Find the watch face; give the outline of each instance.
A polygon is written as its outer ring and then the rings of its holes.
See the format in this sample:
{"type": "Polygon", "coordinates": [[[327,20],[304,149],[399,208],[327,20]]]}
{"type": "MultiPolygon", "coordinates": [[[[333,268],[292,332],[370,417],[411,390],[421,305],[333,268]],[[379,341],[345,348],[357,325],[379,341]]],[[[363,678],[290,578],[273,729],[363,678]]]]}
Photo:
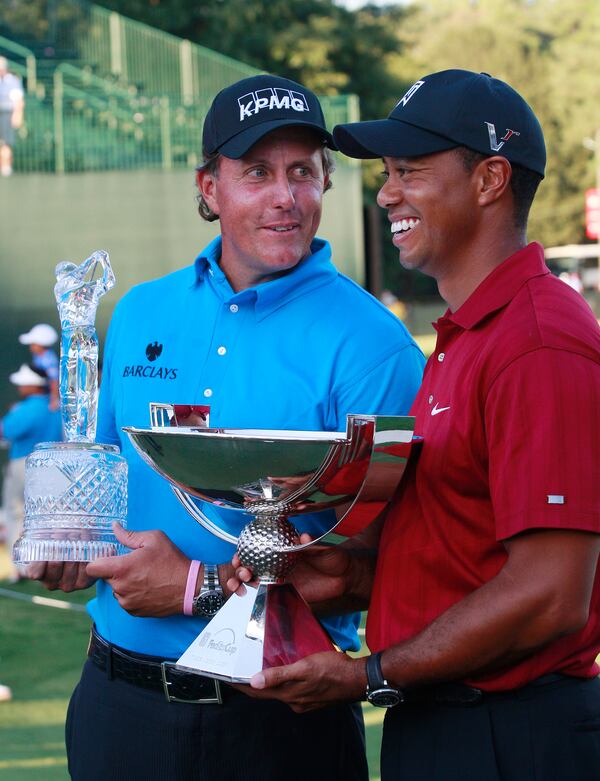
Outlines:
{"type": "Polygon", "coordinates": [[[379,707],[389,708],[399,704],[402,700],[401,692],[391,687],[382,687],[369,693],[367,697],[368,701],[373,705],[379,707]]]}
{"type": "Polygon", "coordinates": [[[199,615],[210,617],[214,616],[223,605],[225,600],[224,599],[223,594],[217,591],[208,591],[200,596],[197,601],[197,611],[199,615]]]}

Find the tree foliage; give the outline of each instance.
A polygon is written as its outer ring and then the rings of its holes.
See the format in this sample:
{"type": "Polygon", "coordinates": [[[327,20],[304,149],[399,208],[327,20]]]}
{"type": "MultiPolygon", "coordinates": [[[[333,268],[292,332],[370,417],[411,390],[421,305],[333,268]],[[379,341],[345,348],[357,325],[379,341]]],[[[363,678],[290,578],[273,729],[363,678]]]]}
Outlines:
{"type": "Polygon", "coordinates": [[[264,70],[299,81],[321,94],[356,93],[360,98],[363,117],[379,117],[382,95],[396,95],[405,85],[393,67],[400,45],[396,32],[409,12],[403,8],[394,6],[384,11],[372,6],[353,13],[329,0],[207,0],[197,3],[189,3],[184,0],[103,0],[102,5],[213,49],[264,70]]]}
{"type": "MultiPolygon", "coordinates": [[[[548,172],[535,203],[530,222],[530,235],[550,245],[584,240],[583,191],[595,184],[595,158],[583,143],[600,125],[600,81],[597,76],[600,41],[600,3],[596,0],[421,0],[410,5],[367,6],[352,12],[328,0],[209,0],[197,3],[176,0],[105,0],[102,4],[266,70],[301,81],[322,94],[352,92],[359,95],[363,119],[385,116],[409,84],[428,72],[456,67],[488,72],[511,83],[532,104],[544,127],[548,150],[548,172]]],[[[378,163],[365,164],[365,184],[368,201],[373,199],[378,180],[378,163]]]]}
{"type": "Polygon", "coordinates": [[[541,186],[531,214],[529,235],[549,245],[584,241],[584,190],[595,185],[595,158],[583,144],[585,138],[593,137],[600,124],[600,82],[597,77],[598,53],[600,42],[600,4],[595,0],[488,0],[477,2],[470,0],[430,0],[408,19],[400,32],[406,54],[404,64],[413,75],[454,67],[488,72],[511,83],[532,105],[544,129],[548,154],[547,176],[541,186]]]}
{"type": "MultiPolygon", "coordinates": [[[[528,99],[542,122],[548,146],[548,171],[535,203],[530,223],[530,236],[550,245],[584,240],[584,190],[595,185],[596,159],[584,143],[600,126],[600,80],[597,75],[600,44],[600,0],[415,0],[411,5],[391,3],[385,6],[366,5],[353,12],[331,0],[164,0],[99,0],[103,6],[263,69],[301,81],[321,94],[354,93],[360,97],[362,119],[384,117],[411,83],[428,72],[457,67],[483,71],[507,80],[528,99]]],[[[17,23],[39,39],[51,39],[54,30],[76,30],[85,15],[85,0],[1,0],[0,25],[17,23]]],[[[365,164],[365,194],[372,201],[377,187],[379,163],[365,164]]]]}

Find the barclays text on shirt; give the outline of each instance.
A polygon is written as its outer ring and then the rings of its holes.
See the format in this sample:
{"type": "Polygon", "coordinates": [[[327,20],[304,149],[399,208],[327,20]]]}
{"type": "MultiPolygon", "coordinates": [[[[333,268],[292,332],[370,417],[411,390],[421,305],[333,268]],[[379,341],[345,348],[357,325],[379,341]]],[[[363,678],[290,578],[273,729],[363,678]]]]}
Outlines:
{"type": "Polygon", "coordinates": [[[122,378],[133,377],[149,378],[153,379],[157,378],[169,380],[174,380],[177,378],[178,368],[170,368],[154,366],[132,365],[126,365],[123,370],[122,378]]]}

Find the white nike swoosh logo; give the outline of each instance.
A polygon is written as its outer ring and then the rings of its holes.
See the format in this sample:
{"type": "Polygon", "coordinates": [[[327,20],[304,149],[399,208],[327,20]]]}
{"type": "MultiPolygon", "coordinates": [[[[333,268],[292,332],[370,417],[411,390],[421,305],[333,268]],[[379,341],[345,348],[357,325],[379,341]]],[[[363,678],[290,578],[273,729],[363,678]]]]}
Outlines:
{"type": "Polygon", "coordinates": [[[434,407],[431,411],[431,415],[434,416],[451,408],[450,407],[450,406],[439,408],[438,409],[437,402],[434,407]]]}

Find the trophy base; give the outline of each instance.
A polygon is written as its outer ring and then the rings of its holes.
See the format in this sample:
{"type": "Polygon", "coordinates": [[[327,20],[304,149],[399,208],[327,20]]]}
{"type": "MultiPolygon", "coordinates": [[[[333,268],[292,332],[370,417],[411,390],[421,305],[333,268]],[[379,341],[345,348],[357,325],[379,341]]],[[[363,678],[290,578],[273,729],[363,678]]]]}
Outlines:
{"type": "Polygon", "coordinates": [[[266,668],[293,663],[310,654],[335,650],[333,643],[306,603],[291,584],[261,584],[257,588],[246,586],[244,595],[233,594],[179,659],[177,663],[178,668],[229,682],[248,684],[254,674],[266,668]]]}
{"type": "Polygon", "coordinates": [[[40,561],[63,562],[88,562],[105,557],[119,555],[123,549],[112,533],[90,535],[88,539],[82,539],[83,534],[89,534],[89,530],[65,530],[52,530],[52,537],[48,538],[48,531],[36,534],[31,532],[21,537],[13,547],[12,557],[14,564],[27,564],[40,561]]]}
{"type": "Polygon", "coordinates": [[[23,564],[40,561],[87,562],[103,557],[118,555],[122,549],[112,530],[112,522],[117,520],[124,526],[126,522],[127,492],[127,463],[115,446],[98,443],[77,442],[39,443],[27,458],[25,472],[25,514],[23,532],[13,549],[13,562],[23,564]]]}

